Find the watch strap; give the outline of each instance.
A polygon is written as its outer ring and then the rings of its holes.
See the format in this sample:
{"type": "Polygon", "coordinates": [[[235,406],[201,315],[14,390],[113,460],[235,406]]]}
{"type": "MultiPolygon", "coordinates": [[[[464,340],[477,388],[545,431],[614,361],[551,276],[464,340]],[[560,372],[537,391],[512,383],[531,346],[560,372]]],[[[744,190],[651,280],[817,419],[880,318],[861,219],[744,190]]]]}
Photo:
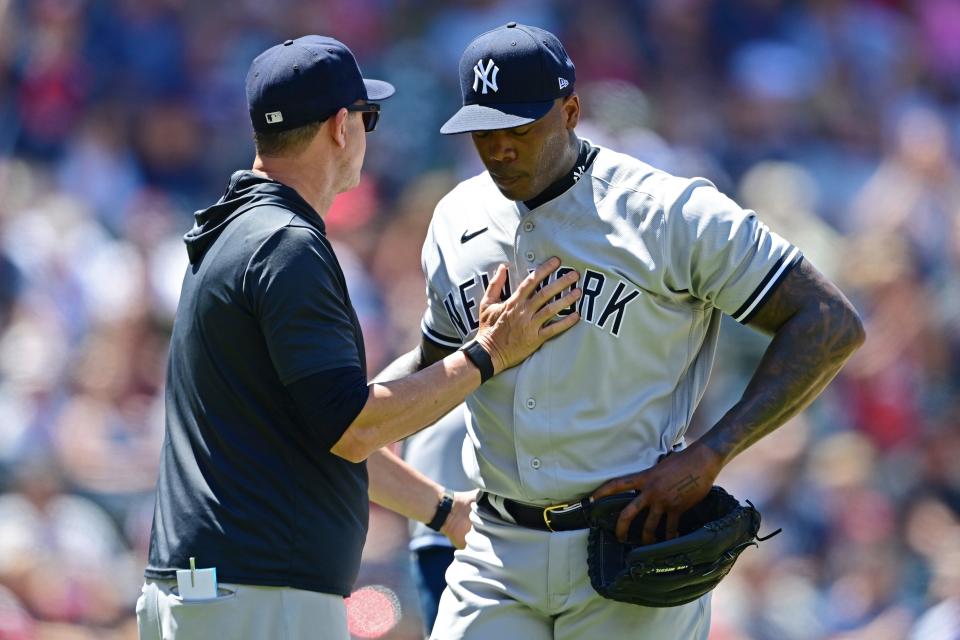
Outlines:
{"type": "Polygon", "coordinates": [[[494,376],[494,368],[492,359],[487,351],[475,340],[464,346],[460,349],[471,362],[479,369],[481,376],[481,384],[494,376]]]}
{"type": "Polygon", "coordinates": [[[438,503],[435,514],[430,522],[426,523],[429,528],[435,531],[440,531],[447,519],[453,507],[454,496],[452,492],[445,489],[443,495],[438,503]]]}

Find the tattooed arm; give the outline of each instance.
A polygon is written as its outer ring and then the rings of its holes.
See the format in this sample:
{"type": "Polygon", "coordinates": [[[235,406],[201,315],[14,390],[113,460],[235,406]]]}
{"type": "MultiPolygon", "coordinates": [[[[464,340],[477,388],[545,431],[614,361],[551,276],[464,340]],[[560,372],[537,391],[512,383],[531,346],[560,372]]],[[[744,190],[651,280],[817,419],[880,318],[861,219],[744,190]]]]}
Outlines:
{"type": "Polygon", "coordinates": [[[859,316],[840,291],[805,260],[787,275],[758,311],[750,326],[774,336],[740,400],[702,437],[685,450],[671,455],[647,471],[609,481],[593,494],[594,498],[634,489],[642,490],[640,494],[623,512],[617,526],[617,534],[622,540],[632,520],[645,509],[649,509],[643,528],[644,543],[652,543],[659,522],[666,516],[666,536],[676,537],[679,516],[706,495],[720,471],[732,458],[778,427],[813,401],[836,375],[849,357],[863,342],[865,335],[859,316]]]}
{"type": "Polygon", "coordinates": [[[701,440],[720,457],[723,465],[752,444],[778,427],[812,402],[838,373],[846,361],[865,339],[864,329],[857,313],[843,294],[804,259],[788,276],[758,312],[749,325],[774,336],[741,399],[701,440]]]}

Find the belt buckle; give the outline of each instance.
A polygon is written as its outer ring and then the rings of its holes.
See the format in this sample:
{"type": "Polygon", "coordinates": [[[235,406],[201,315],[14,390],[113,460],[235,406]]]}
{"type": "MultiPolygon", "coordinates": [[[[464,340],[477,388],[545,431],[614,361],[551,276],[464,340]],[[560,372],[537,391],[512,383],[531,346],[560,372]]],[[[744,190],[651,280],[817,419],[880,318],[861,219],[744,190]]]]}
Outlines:
{"type": "Polygon", "coordinates": [[[551,524],[550,518],[550,514],[555,511],[561,511],[574,505],[565,502],[564,504],[548,506],[543,509],[543,518],[547,529],[551,532],[555,532],[551,524]]]}

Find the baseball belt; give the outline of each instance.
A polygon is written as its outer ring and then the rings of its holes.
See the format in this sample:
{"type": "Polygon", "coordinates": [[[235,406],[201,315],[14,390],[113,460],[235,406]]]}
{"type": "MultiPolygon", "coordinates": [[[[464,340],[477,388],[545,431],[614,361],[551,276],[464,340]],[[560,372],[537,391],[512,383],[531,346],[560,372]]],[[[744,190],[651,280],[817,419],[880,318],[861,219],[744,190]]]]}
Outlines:
{"type": "MultiPolygon", "coordinates": [[[[518,525],[533,529],[553,532],[586,529],[590,526],[586,507],[589,497],[577,502],[542,507],[524,503],[500,497],[497,502],[502,502],[504,508],[518,525]]],[[[501,515],[491,502],[488,493],[483,492],[477,501],[478,508],[493,516],[501,517],[501,515]]]]}

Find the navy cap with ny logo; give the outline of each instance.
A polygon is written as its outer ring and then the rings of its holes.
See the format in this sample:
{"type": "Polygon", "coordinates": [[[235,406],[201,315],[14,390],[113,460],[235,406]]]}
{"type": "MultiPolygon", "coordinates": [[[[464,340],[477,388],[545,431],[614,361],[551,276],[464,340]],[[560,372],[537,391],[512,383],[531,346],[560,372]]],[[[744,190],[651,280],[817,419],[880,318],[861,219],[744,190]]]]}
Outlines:
{"type": "Polygon", "coordinates": [[[511,22],[506,25],[480,35],[468,45],[460,61],[459,70],[463,107],[442,126],[441,133],[452,134],[473,131],[511,128],[535,121],[547,113],[557,98],[569,95],[574,91],[575,67],[559,40],[551,33],[539,28],[511,22]]]}

